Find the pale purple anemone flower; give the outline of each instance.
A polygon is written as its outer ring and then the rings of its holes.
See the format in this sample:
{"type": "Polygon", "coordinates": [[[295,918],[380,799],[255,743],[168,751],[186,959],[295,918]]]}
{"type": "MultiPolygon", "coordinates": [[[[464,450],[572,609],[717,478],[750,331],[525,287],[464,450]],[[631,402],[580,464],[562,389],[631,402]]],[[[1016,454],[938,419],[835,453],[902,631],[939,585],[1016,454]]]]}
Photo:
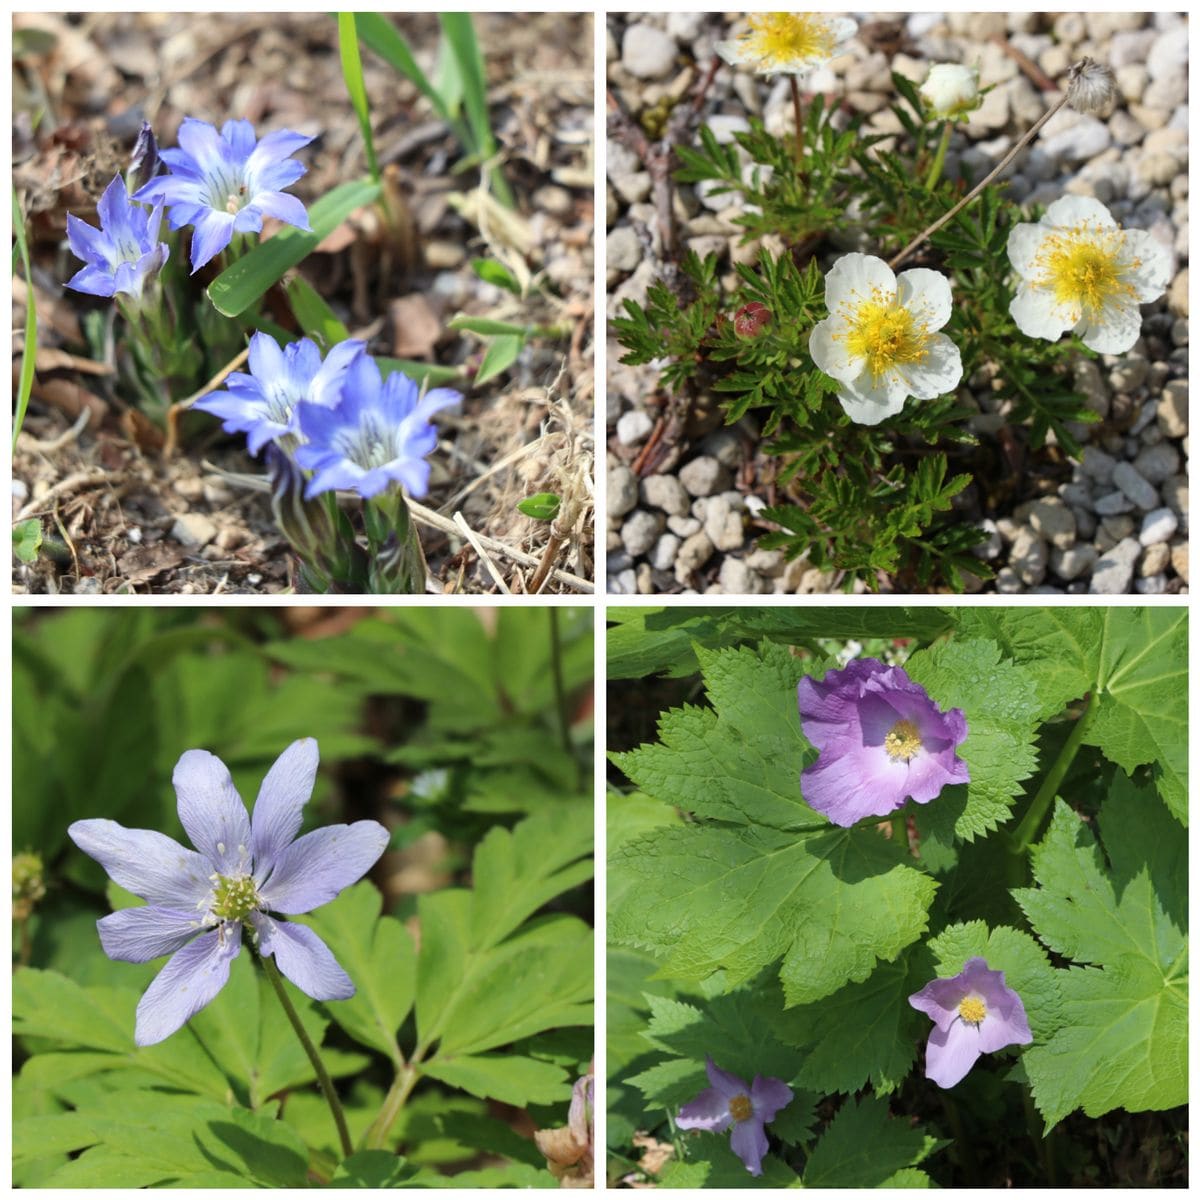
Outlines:
{"type": "Polygon", "coordinates": [[[281,349],[270,335],[257,331],[251,338],[249,348],[249,374],[234,371],[226,380],[224,390],[210,393],[195,403],[195,408],[221,418],[226,433],[245,433],[250,454],[256,456],[266,443],[300,439],[296,407],[303,401],[326,407],[336,406],[342,399],[341,386],[348,367],[365,349],[364,341],[346,340],[332,347],[323,363],[317,344],[305,337],[281,349]]]}
{"type": "Polygon", "coordinates": [[[67,214],[67,237],[72,253],[87,264],[67,282],[66,287],[103,298],[125,293],[140,301],[146,280],[161,268],[168,258],[169,247],[157,239],[162,215],[161,202],[149,214],[144,206],[131,201],[126,184],[118,174],[109,184],[96,206],[101,228],[92,227],[72,214],[67,214]]]}
{"type": "Polygon", "coordinates": [[[112,959],[139,963],[172,954],[137,1006],[135,1042],[144,1047],[164,1040],[213,1000],[228,979],[245,930],[263,957],[273,956],[280,971],[309,996],[320,1001],[353,997],[355,986],[320,937],[303,925],[276,920],[270,913],[301,914],[327,903],[366,873],[384,851],[390,836],[380,823],[369,820],[317,829],[297,839],[304,805],[310,797],[319,760],[316,740],[297,740],[280,755],[262,783],[251,819],[222,760],[204,750],[183,753],[173,773],[180,821],[199,854],[157,831],[129,830],[108,819],[75,821],[67,831],[78,847],[101,864],[115,883],[148,901],[146,906],[123,909],[97,921],[103,950],[112,959]]]}
{"type": "Polygon", "coordinates": [[[681,1108],[677,1120],[679,1128],[721,1132],[732,1127],[731,1147],[753,1176],[762,1175],[762,1160],[768,1148],[764,1126],[772,1121],[793,1099],[793,1091],[780,1079],[756,1075],[752,1085],[747,1085],[742,1079],[717,1067],[711,1056],[706,1056],[706,1071],[712,1086],[681,1108]]]}
{"type": "Polygon", "coordinates": [[[251,123],[242,119],[226,121],[219,134],[214,125],[187,117],[178,130],[179,148],[160,150],[160,156],[172,173],[152,179],[135,194],[136,200],[166,202],[171,229],[194,225],[191,249],[193,273],[231,244],[233,234],[261,232],[265,215],[310,232],[304,203],[283,191],[305,174],[306,168],[290,156],[314,139],[288,130],[276,131],[257,141],[251,123]]]}
{"type": "Polygon", "coordinates": [[[462,399],[461,394],[451,389],[435,388],[422,396],[416,383],[398,370],[383,380],[379,366],[366,354],[350,364],[343,385],[343,401],[333,409],[304,403],[297,409],[300,430],[306,442],[295,453],[297,464],[314,472],[306,490],[306,499],[334,489],[352,490],[367,500],[401,483],[415,499],[427,495],[430,466],[425,458],[437,447],[437,431],[429,420],[435,412],[462,399]]]}
{"type": "Polygon", "coordinates": [[[1010,1045],[1024,1045],[1032,1042],[1032,1035],[1020,995],[1005,984],[1004,972],[989,969],[983,957],[973,957],[967,961],[959,974],[947,979],[936,979],[908,998],[911,1006],[929,1016],[936,1023],[926,1046],[926,1076],[943,1088],[953,1087],[965,1077],[981,1054],[994,1052],[1010,1045]]]}
{"type": "Polygon", "coordinates": [[[797,694],[803,734],[820,751],[817,761],[802,772],[801,791],[806,802],[838,826],[849,826],[866,817],[885,816],[901,807],[909,797],[921,805],[935,799],[946,785],[970,782],[968,765],[954,753],[969,731],[961,709],[942,711],[921,686],[913,682],[902,668],[888,667],[876,659],[862,659],[826,673],[822,681],[807,676],[799,681],[797,694]]]}

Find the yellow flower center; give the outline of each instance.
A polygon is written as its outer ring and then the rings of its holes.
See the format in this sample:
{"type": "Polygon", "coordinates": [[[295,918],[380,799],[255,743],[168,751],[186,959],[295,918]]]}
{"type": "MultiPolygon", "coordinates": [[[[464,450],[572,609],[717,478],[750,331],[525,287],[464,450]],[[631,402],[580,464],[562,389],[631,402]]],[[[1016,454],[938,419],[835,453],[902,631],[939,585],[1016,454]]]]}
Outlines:
{"type": "Polygon", "coordinates": [[[1037,282],[1053,291],[1056,301],[1078,314],[1076,319],[1084,315],[1093,316],[1101,313],[1112,299],[1136,300],[1136,291],[1125,277],[1129,271],[1140,265],[1140,261],[1121,262],[1124,234],[1120,229],[1101,229],[1081,223],[1069,230],[1057,232],[1046,239],[1034,264],[1042,272],[1037,282]]]}
{"type": "Polygon", "coordinates": [[[735,1121],[744,1122],[752,1116],[753,1110],[750,1098],[745,1094],[734,1096],[729,1102],[729,1112],[735,1121]]]}
{"type": "Polygon", "coordinates": [[[241,876],[226,877],[218,875],[214,879],[214,889],[211,910],[212,914],[222,920],[241,920],[260,905],[260,900],[253,877],[241,876]]]}
{"type": "Polygon", "coordinates": [[[762,67],[785,66],[803,61],[827,59],[832,56],[836,43],[831,25],[823,15],[812,13],[761,13],[748,15],[749,30],[740,36],[743,50],[758,60],[762,67]]]}
{"type": "Polygon", "coordinates": [[[861,302],[849,316],[847,331],[844,335],[848,354],[855,359],[866,359],[874,381],[894,367],[920,362],[926,357],[929,335],[925,328],[915,320],[912,312],[892,299],[886,298],[877,290],[871,299],[861,302]]]}
{"type": "Polygon", "coordinates": [[[906,762],[912,759],[922,747],[919,731],[914,723],[908,720],[899,720],[885,736],[884,746],[887,753],[893,760],[902,760],[906,762]]]}
{"type": "Polygon", "coordinates": [[[977,1026],[983,1021],[987,1014],[987,1009],[984,1001],[976,997],[966,997],[960,1002],[958,1009],[960,1017],[966,1022],[977,1026]]]}

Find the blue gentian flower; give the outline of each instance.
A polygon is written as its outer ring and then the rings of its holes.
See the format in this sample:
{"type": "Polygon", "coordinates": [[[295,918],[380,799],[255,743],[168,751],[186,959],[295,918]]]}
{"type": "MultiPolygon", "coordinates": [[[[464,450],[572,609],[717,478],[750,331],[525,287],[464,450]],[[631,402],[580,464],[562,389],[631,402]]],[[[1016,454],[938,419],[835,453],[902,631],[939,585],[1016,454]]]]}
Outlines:
{"type": "Polygon", "coordinates": [[[70,279],[66,286],[85,293],[105,297],[121,293],[140,299],[146,279],[162,267],[168,258],[169,247],[157,239],[162,213],[162,204],[157,205],[150,214],[141,204],[132,203],[126,185],[120,176],[116,176],[106,189],[97,206],[101,229],[96,229],[71,214],[67,214],[67,237],[72,252],[87,264],[70,279]]]}
{"type": "Polygon", "coordinates": [[[187,117],[178,131],[179,148],[159,151],[172,173],[153,179],[136,193],[135,200],[164,202],[168,206],[171,229],[194,225],[191,252],[193,273],[227,247],[235,233],[260,233],[265,214],[306,231],[311,230],[302,201],[282,191],[304,175],[306,168],[289,156],[314,139],[291,131],[277,131],[256,142],[252,124],[243,120],[226,121],[219,135],[214,125],[187,117]]]}
{"type": "Polygon", "coordinates": [[[246,433],[249,452],[256,456],[266,443],[299,435],[296,410],[301,400],[329,408],[340,401],[343,378],[351,362],[365,350],[365,342],[350,339],[333,346],[323,363],[316,343],[305,338],[281,348],[271,336],[257,331],[251,338],[249,350],[249,374],[236,372],[228,377],[224,390],[210,393],[195,403],[194,407],[220,417],[227,433],[246,433]]]}
{"type": "Polygon", "coordinates": [[[264,958],[273,956],[280,971],[305,993],[317,1000],[347,999],[356,988],[324,942],[307,926],[277,920],[271,913],[300,914],[327,903],[369,871],[385,849],[390,835],[380,823],[369,820],[317,829],[299,838],[303,807],[311,795],[318,763],[318,745],[312,738],[296,741],[281,754],[264,779],[250,818],[222,760],[203,750],[184,752],[173,773],[180,820],[198,854],[159,832],[127,829],[109,819],[75,821],[67,830],[75,844],[102,865],[114,882],[146,900],[147,905],[116,911],[96,924],[104,951],[113,960],[143,963],[170,953],[171,957],[137,1004],[135,1043],[144,1047],[165,1040],[214,999],[226,982],[246,932],[264,958]]]}
{"type": "Polygon", "coordinates": [[[428,420],[438,410],[461,400],[461,393],[440,387],[422,396],[416,383],[401,372],[394,372],[383,381],[379,367],[371,357],[363,355],[350,364],[343,383],[343,399],[335,409],[302,402],[297,409],[300,430],[307,443],[295,451],[296,462],[314,473],[306,491],[307,498],[334,489],[352,490],[368,500],[399,482],[417,499],[427,493],[430,468],[426,458],[436,446],[437,433],[428,420]]]}

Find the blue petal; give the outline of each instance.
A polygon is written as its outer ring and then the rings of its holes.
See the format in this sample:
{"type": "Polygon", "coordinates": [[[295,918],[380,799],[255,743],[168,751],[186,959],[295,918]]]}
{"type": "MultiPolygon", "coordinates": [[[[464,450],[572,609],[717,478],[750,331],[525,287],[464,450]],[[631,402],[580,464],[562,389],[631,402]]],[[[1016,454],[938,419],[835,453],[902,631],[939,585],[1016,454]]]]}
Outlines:
{"type": "Polygon", "coordinates": [[[88,266],[80,270],[67,282],[66,286],[83,293],[104,297],[110,297],[114,295],[116,290],[113,274],[109,269],[92,266],[88,266]]]}
{"type": "Polygon", "coordinates": [[[313,141],[313,137],[299,134],[288,130],[279,130],[266,135],[261,139],[246,163],[247,174],[253,174],[289,158],[297,151],[313,141]]]}
{"type": "Polygon", "coordinates": [[[217,176],[223,173],[222,169],[229,164],[228,146],[222,139],[213,125],[193,118],[185,118],[178,131],[177,139],[180,147],[194,162],[199,173],[211,182],[217,176]]]}
{"type": "Polygon", "coordinates": [[[304,204],[296,197],[286,193],[275,191],[264,191],[255,195],[251,204],[246,211],[252,209],[258,212],[275,218],[305,231],[312,231],[304,204]]]}
{"type": "Polygon", "coordinates": [[[232,239],[234,218],[232,214],[218,213],[209,210],[195,225],[191,249],[191,262],[194,273],[227,247],[232,239]]]}
{"type": "Polygon", "coordinates": [[[308,399],[313,403],[327,408],[336,406],[342,399],[341,391],[346,373],[353,361],[365,351],[366,342],[350,338],[332,347],[320,369],[313,378],[308,399]]]}
{"type": "Polygon", "coordinates": [[[303,808],[311,797],[319,759],[318,744],[313,738],[305,738],[292,743],[277,759],[264,779],[253,809],[251,834],[256,878],[263,879],[268,875],[285,849],[292,843],[301,828],[303,808]]]}
{"type": "Polygon", "coordinates": [[[245,807],[234,785],[228,769],[220,759],[205,750],[189,750],[181,756],[173,772],[172,780],[177,796],[179,817],[193,844],[213,865],[219,874],[228,876],[249,870],[250,825],[245,807]]]}
{"type": "Polygon", "coordinates": [[[97,928],[104,951],[110,959],[138,963],[146,962],[181,949],[201,932],[200,911],[183,912],[155,906],[124,908],[97,921],[97,928]]]}
{"type": "MultiPolygon", "coordinates": [[[[352,463],[326,454],[325,460],[329,465],[313,465],[314,475],[305,488],[305,499],[310,499],[322,493],[334,490],[357,490],[364,473],[361,468],[352,463]]],[[[306,447],[301,447],[297,452],[297,461],[303,466],[308,465],[300,459],[298,452],[306,447]]]]}
{"type": "Polygon", "coordinates": [[[175,953],[152,982],[137,1006],[135,1041],[138,1046],[153,1045],[169,1037],[212,1000],[228,980],[231,964],[241,950],[241,925],[229,924],[196,939],[175,953]]]}
{"type": "Polygon", "coordinates": [[[269,165],[260,170],[247,171],[247,185],[254,194],[265,192],[279,192],[290,186],[307,173],[305,166],[296,160],[290,159],[269,165]]]}
{"type": "Polygon", "coordinates": [[[133,232],[130,220],[130,207],[128,191],[122,178],[118,174],[105,190],[98,204],[97,209],[103,227],[114,241],[119,239],[123,234],[132,236],[133,232]]]}
{"type": "Polygon", "coordinates": [[[73,214],[67,213],[67,233],[69,246],[76,257],[93,266],[108,266],[112,249],[111,239],[105,237],[101,231],[87,224],[73,214]]]}
{"type": "Polygon", "coordinates": [[[222,127],[221,136],[230,148],[233,157],[240,163],[245,163],[255,149],[256,140],[252,124],[244,119],[226,121],[222,127]]]}
{"type": "Polygon", "coordinates": [[[430,472],[430,464],[423,458],[415,458],[389,465],[388,469],[393,478],[402,483],[412,497],[420,499],[427,495],[430,472]]]}
{"type": "Polygon", "coordinates": [[[258,888],[264,904],[270,910],[288,914],[308,912],[333,899],[344,889],[360,879],[381,856],[389,841],[388,831],[376,821],[364,820],[348,825],[329,826],[312,831],[291,844],[278,859],[273,874],[258,888]]]}
{"type": "Polygon", "coordinates": [[[74,822],[66,832],[81,850],[97,861],[117,884],[152,904],[180,911],[198,910],[210,892],[212,867],[202,856],[156,831],[128,829],[109,819],[89,819],[74,822]]]}
{"type": "Polygon", "coordinates": [[[280,971],[303,992],[317,1000],[348,999],[355,994],[355,986],[322,939],[312,930],[302,925],[276,921],[266,914],[254,913],[251,920],[259,936],[258,949],[265,958],[273,955],[280,971]]]}
{"type": "Polygon", "coordinates": [[[248,358],[250,370],[256,380],[268,381],[282,375],[285,370],[285,360],[283,352],[274,338],[264,332],[257,332],[251,337],[248,358]]]}

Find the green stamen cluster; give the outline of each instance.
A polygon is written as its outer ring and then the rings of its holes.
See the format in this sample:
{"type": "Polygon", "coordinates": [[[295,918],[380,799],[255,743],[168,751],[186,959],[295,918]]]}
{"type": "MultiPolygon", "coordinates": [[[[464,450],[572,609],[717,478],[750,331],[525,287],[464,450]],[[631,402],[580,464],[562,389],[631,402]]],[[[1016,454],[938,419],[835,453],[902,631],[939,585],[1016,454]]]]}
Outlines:
{"type": "Polygon", "coordinates": [[[253,878],[249,876],[226,877],[217,875],[215,884],[213,902],[211,908],[212,914],[222,920],[241,920],[259,906],[260,901],[253,878]]]}

